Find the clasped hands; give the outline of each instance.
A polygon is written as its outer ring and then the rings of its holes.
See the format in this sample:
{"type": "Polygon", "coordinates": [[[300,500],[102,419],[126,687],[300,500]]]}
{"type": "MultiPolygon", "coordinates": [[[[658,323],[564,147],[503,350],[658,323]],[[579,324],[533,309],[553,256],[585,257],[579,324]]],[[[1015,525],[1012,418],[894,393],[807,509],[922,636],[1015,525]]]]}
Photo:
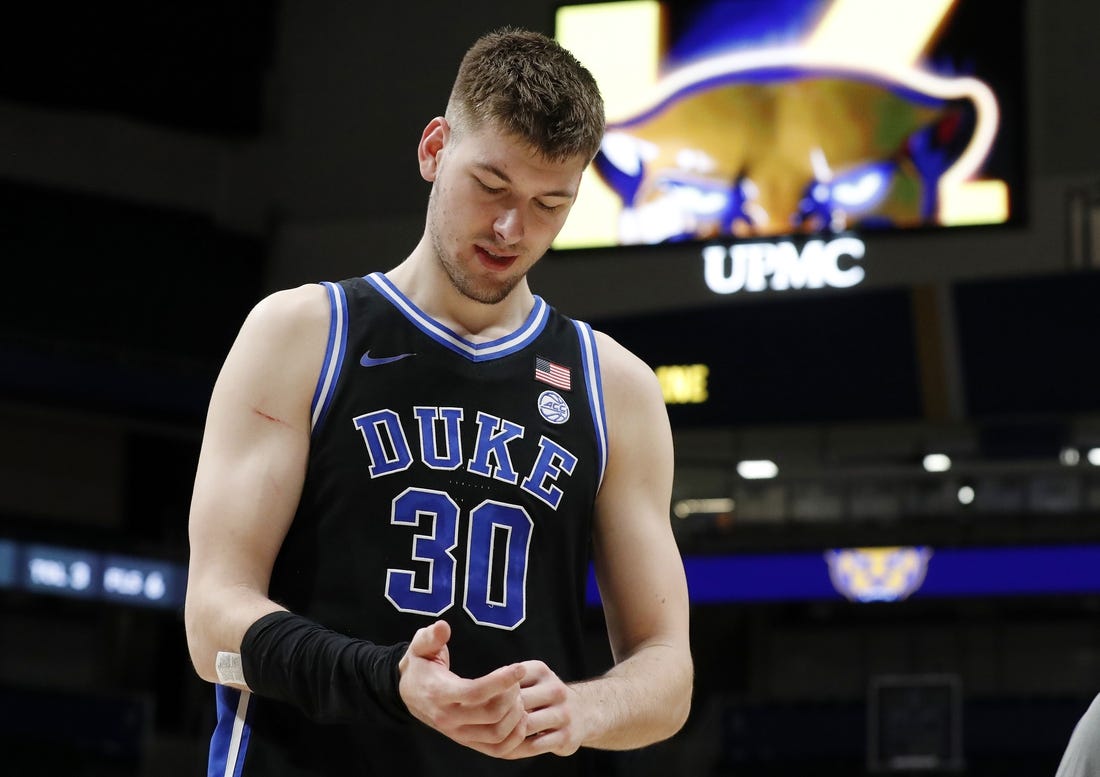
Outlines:
{"type": "Polygon", "coordinates": [[[451,627],[443,620],[417,631],[400,663],[400,695],[414,717],[460,744],[495,758],[518,759],[548,753],[566,756],[577,752],[584,738],[578,694],[541,661],[531,660],[502,667],[478,678],[466,679],[451,672],[448,645],[451,627]]]}

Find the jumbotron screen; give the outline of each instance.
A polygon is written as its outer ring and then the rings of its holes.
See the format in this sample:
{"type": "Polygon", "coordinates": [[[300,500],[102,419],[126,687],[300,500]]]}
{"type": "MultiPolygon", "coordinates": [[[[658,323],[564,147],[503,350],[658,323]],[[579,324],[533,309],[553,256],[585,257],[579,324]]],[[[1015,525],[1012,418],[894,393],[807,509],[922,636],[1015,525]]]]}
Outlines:
{"type": "Polygon", "coordinates": [[[595,75],[607,104],[608,131],[554,249],[585,248],[1022,223],[1025,179],[1023,108],[1024,79],[1023,0],[676,0],[620,0],[611,2],[562,4],[555,9],[555,34],[595,75]]]}

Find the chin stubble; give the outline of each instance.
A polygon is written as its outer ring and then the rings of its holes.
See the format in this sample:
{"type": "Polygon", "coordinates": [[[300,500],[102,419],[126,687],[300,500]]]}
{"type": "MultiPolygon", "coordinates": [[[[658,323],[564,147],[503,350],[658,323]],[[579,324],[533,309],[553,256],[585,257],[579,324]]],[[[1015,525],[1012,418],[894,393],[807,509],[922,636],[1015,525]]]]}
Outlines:
{"type": "Polygon", "coordinates": [[[476,279],[470,276],[456,259],[446,251],[435,225],[438,221],[434,196],[430,196],[429,208],[434,214],[429,223],[429,234],[432,247],[438,262],[456,290],[465,297],[483,304],[497,304],[506,298],[516,286],[519,279],[512,279],[502,285],[479,285],[476,279]]]}

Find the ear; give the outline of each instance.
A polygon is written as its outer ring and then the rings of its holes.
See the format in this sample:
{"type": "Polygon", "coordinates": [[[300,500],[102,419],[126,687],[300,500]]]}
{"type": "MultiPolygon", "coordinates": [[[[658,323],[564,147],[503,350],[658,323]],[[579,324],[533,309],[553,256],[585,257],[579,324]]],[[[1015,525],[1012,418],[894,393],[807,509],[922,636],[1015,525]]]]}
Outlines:
{"type": "Polygon", "coordinates": [[[445,117],[434,117],[424,129],[418,148],[418,156],[421,175],[426,181],[433,182],[437,174],[443,150],[450,136],[450,127],[445,117]]]}

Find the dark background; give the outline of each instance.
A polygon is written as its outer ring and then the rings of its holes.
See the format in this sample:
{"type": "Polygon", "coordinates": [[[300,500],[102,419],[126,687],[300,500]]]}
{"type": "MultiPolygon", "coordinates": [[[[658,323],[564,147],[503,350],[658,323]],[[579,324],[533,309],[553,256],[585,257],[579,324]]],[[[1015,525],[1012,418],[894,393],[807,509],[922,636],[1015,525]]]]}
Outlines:
{"type": "MultiPolygon", "coordinates": [[[[187,510],[206,402],[220,362],[248,308],[273,288],[387,269],[403,258],[420,236],[428,188],[415,171],[415,144],[426,121],[442,111],[455,67],[468,43],[489,27],[510,23],[552,32],[553,3],[371,3],[233,1],[216,3],[18,4],[0,13],[0,537],[187,563],[187,510]]],[[[694,249],[553,253],[532,273],[534,291],[619,338],[652,365],[706,362],[713,372],[707,406],[671,406],[678,460],[675,499],[735,496],[733,512],[675,521],[683,552],[694,555],[912,543],[964,546],[1093,542],[1100,534],[1100,482],[1083,453],[1100,442],[1100,391],[1095,344],[1100,318],[1100,201],[1100,54],[1092,40],[1100,10],[1087,1],[1024,2],[1026,115],[1027,223],[1007,228],[868,238],[868,281],[858,289],[718,298],[703,287],[700,258],[694,249]],[[972,510],[941,497],[959,484],[985,479],[998,507],[972,510]],[[742,482],[733,468],[744,457],[776,460],[782,476],[765,484],[742,482]],[[950,451],[958,466],[930,488],[919,459],[930,450],[950,451]],[[877,488],[877,517],[867,519],[856,497],[877,488]],[[1073,226],[1081,212],[1097,221],[1092,234],[1073,226]],[[1083,458],[1068,467],[1058,457],[1069,446],[1083,458]]],[[[1052,775],[1073,724],[1100,688],[1100,597],[1083,592],[1053,597],[992,597],[861,605],[837,601],[695,606],[692,630],[698,677],[692,718],[678,738],[644,751],[607,758],[609,774],[863,774],[880,748],[953,741],[944,732],[960,721],[961,772],[972,775],[1052,775]]],[[[19,774],[194,775],[203,773],[214,695],[189,666],[180,612],[0,589],[0,744],[19,774]]],[[[997,1],[984,0],[990,35],[996,35],[997,1]]],[[[601,652],[601,619],[592,613],[593,651],[601,652]]]]}

